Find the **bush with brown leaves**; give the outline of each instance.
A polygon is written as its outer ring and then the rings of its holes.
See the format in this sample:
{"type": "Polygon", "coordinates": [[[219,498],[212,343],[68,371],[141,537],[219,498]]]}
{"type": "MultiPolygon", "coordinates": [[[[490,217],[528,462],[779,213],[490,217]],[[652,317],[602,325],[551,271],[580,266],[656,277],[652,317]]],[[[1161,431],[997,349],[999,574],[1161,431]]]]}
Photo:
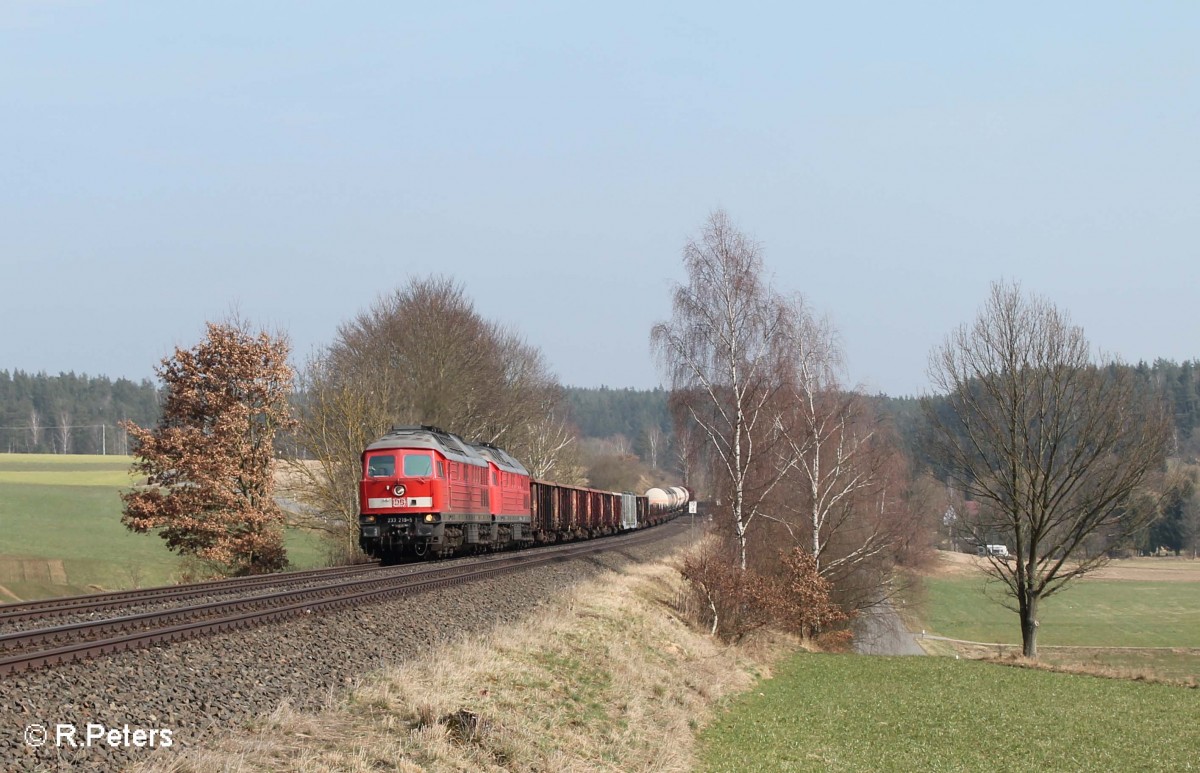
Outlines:
{"type": "MultiPolygon", "coordinates": [[[[811,638],[822,633],[828,640],[833,630],[850,619],[831,599],[832,585],[819,574],[817,563],[811,554],[797,548],[781,556],[782,573],[769,577],[751,570],[741,570],[730,553],[709,542],[684,558],[679,570],[690,588],[690,597],[685,601],[684,609],[694,621],[722,640],[732,642],[738,641],[758,628],[769,627],[811,638]]],[[[828,643],[838,645],[843,637],[833,636],[828,643]]]]}

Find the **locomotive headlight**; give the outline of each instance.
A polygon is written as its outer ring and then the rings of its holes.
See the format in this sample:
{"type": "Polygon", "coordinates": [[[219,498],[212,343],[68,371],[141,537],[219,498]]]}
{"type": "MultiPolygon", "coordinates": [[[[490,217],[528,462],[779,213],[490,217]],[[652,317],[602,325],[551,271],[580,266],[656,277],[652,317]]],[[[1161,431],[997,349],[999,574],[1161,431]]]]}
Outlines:
{"type": "Polygon", "coordinates": [[[376,519],[375,515],[363,515],[361,521],[364,523],[374,523],[376,519]]]}
{"type": "Polygon", "coordinates": [[[426,514],[424,518],[425,522],[428,523],[433,523],[436,517],[432,514],[426,514]]]}

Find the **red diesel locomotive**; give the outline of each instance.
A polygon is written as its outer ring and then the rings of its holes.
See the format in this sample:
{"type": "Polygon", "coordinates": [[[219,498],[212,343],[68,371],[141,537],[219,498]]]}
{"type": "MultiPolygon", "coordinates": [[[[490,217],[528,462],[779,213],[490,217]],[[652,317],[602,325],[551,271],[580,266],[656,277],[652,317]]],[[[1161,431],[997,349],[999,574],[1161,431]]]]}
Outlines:
{"type": "Polygon", "coordinates": [[[368,555],[391,560],[405,555],[445,557],[459,552],[478,551],[595,537],[659,523],[683,511],[689,498],[685,488],[669,488],[670,495],[649,497],[564,486],[532,479],[523,465],[503,450],[488,444],[471,444],[450,433],[431,426],[397,426],[363,451],[360,487],[360,545],[368,555]]]}

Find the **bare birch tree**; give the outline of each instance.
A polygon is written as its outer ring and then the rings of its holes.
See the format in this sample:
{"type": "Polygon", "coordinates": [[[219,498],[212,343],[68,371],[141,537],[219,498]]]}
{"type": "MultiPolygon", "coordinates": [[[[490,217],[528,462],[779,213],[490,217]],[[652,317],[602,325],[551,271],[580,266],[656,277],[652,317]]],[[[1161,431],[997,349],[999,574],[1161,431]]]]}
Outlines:
{"type": "Polygon", "coordinates": [[[36,408],[31,408],[29,425],[31,440],[31,448],[36,452],[41,440],[42,423],[40,415],[36,408]]]}
{"type": "Polygon", "coordinates": [[[712,465],[703,433],[692,425],[685,405],[673,395],[669,400],[668,405],[674,424],[673,430],[674,442],[672,446],[674,450],[674,460],[682,476],[682,483],[693,491],[699,499],[711,499],[713,495],[709,475],[712,465]]]}
{"type": "Polygon", "coordinates": [[[71,417],[69,411],[63,410],[58,413],[58,427],[56,427],[58,438],[58,445],[62,454],[69,454],[71,445],[72,433],[71,417]]]}
{"type": "Polygon", "coordinates": [[[878,603],[891,571],[896,548],[910,535],[911,527],[906,501],[906,476],[893,432],[877,416],[865,396],[842,385],[843,360],[835,329],[827,319],[815,317],[800,297],[791,300],[790,324],[781,332],[790,339],[785,351],[790,358],[777,429],[784,441],[776,446],[776,469],[788,471],[772,498],[772,512],[765,517],[787,530],[793,544],[811,556],[814,569],[824,578],[837,585],[844,603],[857,607],[878,603]]]}
{"type": "Polygon", "coordinates": [[[660,448],[665,445],[666,439],[666,435],[657,424],[653,424],[646,430],[645,435],[648,450],[650,457],[649,462],[651,467],[657,469],[658,465],[660,448]]]}
{"type": "Polygon", "coordinates": [[[683,255],[688,281],[674,289],[672,320],[654,325],[651,342],[669,374],[675,395],[691,423],[708,439],[728,493],[733,535],[737,543],[740,568],[746,569],[748,529],[763,512],[763,500],[786,471],[781,469],[761,476],[769,459],[770,429],[779,417],[774,407],[784,360],[778,346],[787,341],[788,308],[762,279],[763,267],[759,246],[736,228],[723,210],[711,214],[698,240],[688,240],[683,255]]]}
{"type": "Polygon", "coordinates": [[[1091,537],[1115,542],[1144,524],[1121,506],[1148,473],[1162,465],[1171,436],[1170,420],[1158,398],[1137,389],[1131,369],[1111,366],[1094,356],[1082,330],[1046,299],[1024,295],[1019,286],[996,283],[974,325],[960,327],[931,355],[929,371],[935,389],[946,394],[950,410],[941,414],[927,401],[924,406],[933,429],[934,452],[949,471],[951,482],[980,504],[980,517],[965,524],[978,544],[1002,542],[1013,546],[1013,562],[989,555],[990,569],[1016,601],[1025,656],[1036,657],[1039,603],[1106,560],[1104,552],[1089,556],[1082,548],[1091,537]]]}

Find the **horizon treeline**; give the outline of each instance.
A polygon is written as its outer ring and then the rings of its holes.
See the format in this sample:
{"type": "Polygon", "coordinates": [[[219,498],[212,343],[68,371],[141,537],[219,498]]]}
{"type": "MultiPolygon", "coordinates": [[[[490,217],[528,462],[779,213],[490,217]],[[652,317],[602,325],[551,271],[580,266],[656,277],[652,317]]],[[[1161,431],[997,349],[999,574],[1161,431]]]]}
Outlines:
{"type": "MultiPolygon", "coordinates": [[[[128,448],[119,422],[129,419],[144,427],[155,424],[160,416],[158,386],[146,378],[139,382],[70,372],[56,375],[0,370],[0,453],[64,453],[77,454],[126,453],[128,448]]],[[[668,392],[660,387],[654,389],[565,387],[569,419],[582,439],[621,437],[627,439],[633,453],[644,459],[650,458],[649,437],[662,435],[669,448],[673,436],[667,404],[668,392]]],[[[1144,386],[1162,391],[1171,409],[1176,432],[1175,456],[1194,458],[1200,456],[1200,359],[1177,362],[1159,357],[1152,364],[1143,361],[1131,366],[1144,386]]],[[[937,469],[926,456],[920,441],[924,420],[918,397],[878,394],[874,399],[886,415],[890,416],[916,469],[937,469]]]]}
{"type": "Polygon", "coordinates": [[[123,420],[131,420],[144,427],[156,423],[160,412],[157,387],[145,378],[141,382],[68,372],[52,376],[43,372],[34,374],[18,370],[0,370],[0,453],[93,454],[128,454],[128,438],[120,425],[123,420]]]}
{"type": "Polygon", "coordinates": [[[652,456],[667,458],[670,448],[651,449],[651,444],[657,437],[670,438],[672,434],[671,418],[668,407],[669,393],[661,387],[650,389],[616,388],[602,386],[598,388],[564,387],[569,408],[568,419],[578,432],[580,439],[622,437],[627,440],[633,453],[647,462],[652,456]]]}
{"type": "MultiPolygon", "coordinates": [[[[1175,432],[1175,444],[1171,456],[1191,460],[1200,457],[1200,360],[1186,360],[1180,364],[1160,357],[1150,364],[1142,360],[1135,365],[1118,366],[1131,368],[1137,376],[1138,383],[1163,395],[1172,414],[1175,432]]],[[[921,408],[921,398],[912,396],[895,397],[879,394],[875,398],[882,411],[891,418],[916,471],[927,470],[940,479],[946,477],[938,464],[928,456],[926,444],[921,442],[926,420],[921,408]]],[[[943,396],[934,394],[931,398],[937,411],[946,402],[943,396]]]]}

